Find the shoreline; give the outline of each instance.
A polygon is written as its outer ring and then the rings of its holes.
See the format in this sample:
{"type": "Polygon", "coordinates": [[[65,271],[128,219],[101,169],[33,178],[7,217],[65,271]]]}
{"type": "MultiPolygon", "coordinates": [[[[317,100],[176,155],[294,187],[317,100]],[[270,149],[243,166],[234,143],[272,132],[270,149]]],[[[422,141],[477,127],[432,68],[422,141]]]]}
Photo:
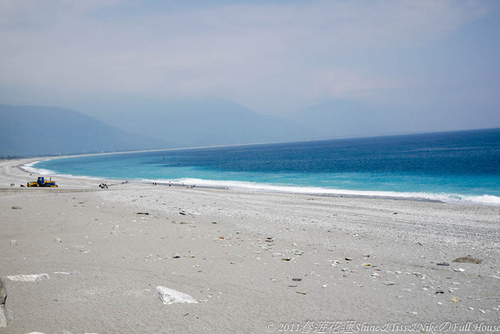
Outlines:
{"type": "Polygon", "coordinates": [[[108,181],[57,177],[58,189],[40,189],[19,188],[31,176],[15,165],[28,160],[0,161],[0,275],[7,288],[7,327],[0,329],[0,333],[59,333],[64,330],[74,333],[182,333],[186,332],[229,333],[239,332],[256,333],[278,332],[278,327],[294,323],[304,331],[313,322],[347,324],[441,324],[447,322],[464,325],[468,323],[499,325],[500,307],[500,207],[377,199],[335,197],[213,189],[155,186],[151,184],[127,183],[104,189],[98,187],[99,183],[108,181]],[[165,287],[191,296],[197,303],[163,305],[155,293],[158,287],[165,287]],[[42,275],[42,280],[31,282],[13,281],[7,278],[17,275],[42,275]]]}
{"type": "MultiPolygon", "coordinates": [[[[125,180],[127,182],[145,184],[165,185],[180,186],[195,186],[199,188],[216,189],[222,189],[234,191],[242,191],[304,195],[317,196],[356,198],[415,201],[422,202],[446,203],[464,205],[487,205],[500,206],[500,197],[486,194],[480,195],[471,195],[448,193],[399,192],[389,191],[358,190],[322,188],[313,186],[296,186],[265,184],[237,181],[191,179],[169,181],[161,179],[156,180],[132,179],[125,180]]],[[[19,164],[17,167],[31,174],[31,172],[54,177],[96,180],[102,180],[102,177],[78,176],[54,173],[50,170],[38,169],[34,167],[25,165],[32,165],[42,161],[61,158],[69,158],[83,156],[87,155],[79,155],[77,156],[71,156],[39,158],[28,159],[27,163],[19,164]]],[[[109,182],[123,182],[122,179],[108,179],[109,182]]],[[[101,153],[106,155],[111,154],[122,154],[120,153],[101,153]]],[[[127,153],[136,153],[134,152],[124,152],[127,153]]]]}

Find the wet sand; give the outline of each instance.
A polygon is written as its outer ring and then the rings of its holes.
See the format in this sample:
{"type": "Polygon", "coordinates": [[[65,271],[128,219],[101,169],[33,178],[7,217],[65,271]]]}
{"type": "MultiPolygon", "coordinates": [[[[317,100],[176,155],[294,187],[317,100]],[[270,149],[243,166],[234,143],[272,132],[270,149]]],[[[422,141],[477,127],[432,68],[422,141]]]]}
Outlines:
{"type": "Polygon", "coordinates": [[[342,332],[373,332],[379,324],[396,333],[427,331],[432,332],[484,332],[487,325],[500,327],[500,207],[461,205],[403,200],[331,197],[162,186],[128,183],[100,189],[98,184],[109,181],[53,177],[60,187],[56,189],[27,189],[19,186],[37,177],[18,168],[25,160],[0,160],[0,274],[7,291],[6,309],[7,327],[0,328],[0,333],[151,333],[205,333],[342,332]],[[198,303],[176,303],[165,305],[154,293],[159,285],[191,296],[198,303]],[[16,281],[7,277],[47,274],[34,281],[16,281]]]}

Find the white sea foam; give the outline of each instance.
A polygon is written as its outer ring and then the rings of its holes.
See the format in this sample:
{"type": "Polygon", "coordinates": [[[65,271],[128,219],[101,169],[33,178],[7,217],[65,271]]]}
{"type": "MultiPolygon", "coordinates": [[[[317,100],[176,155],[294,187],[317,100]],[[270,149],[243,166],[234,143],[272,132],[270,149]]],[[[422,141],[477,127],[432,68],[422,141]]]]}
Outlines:
{"type": "Polygon", "coordinates": [[[222,181],[185,178],[185,179],[176,180],[186,185],[193,185],[205,187],[223,187],[235,190],[244,190],[270,192],[306,194],[314,195],[335,196],[369,197],[376,198],[387,198],[430,201],[436,201],[448,203],[467,204],[500,205],[500,197],[489,195],[478,196],[441,193],[400,192],[386,191],[368,191],[340,189],[334,189],[315,187],[304,187],[276,185],[237,181],[222,181]]]}

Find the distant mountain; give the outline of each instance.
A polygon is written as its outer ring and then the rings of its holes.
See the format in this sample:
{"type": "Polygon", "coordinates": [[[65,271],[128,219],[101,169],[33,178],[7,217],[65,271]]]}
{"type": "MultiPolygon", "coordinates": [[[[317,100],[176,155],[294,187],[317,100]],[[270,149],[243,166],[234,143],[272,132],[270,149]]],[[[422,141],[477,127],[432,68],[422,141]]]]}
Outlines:
{"type": "Polygon", "coordinates": [[[116,104],[85,105],[82,109],[107,123],[130,132],[149,135],[165,141],[178,143],[182,146],[190,146],[255,143],[309,139],[314,133],[292,121],[263,115],[230,101],[211,99],[200,99],[198,100],[183,100],[155,102],[146,101],[127,102],[116,104]]]}
{"type": "Polygon", "coordinates": [[[145,136],[131,133],[108,125],[101,121],[73,110],[55,107],[27,106],[0,105],[0,156],[46,155],[63,154],[123,151],[150,148],[162,148],[173,145],[157,139],[153,139],[145,136]]]}
{"type": "Polygon", "coordinates": [[[298,111],[289,115],[289,119],[298,123],[316,133],[318,138],[335,138],[355,136],[363,136],[392,133],[399,131],[390,127],[394,122],[389,121],[395,117],[386,111],[373,108],[358,102],[343,100],[333,100],[298,111]]]}

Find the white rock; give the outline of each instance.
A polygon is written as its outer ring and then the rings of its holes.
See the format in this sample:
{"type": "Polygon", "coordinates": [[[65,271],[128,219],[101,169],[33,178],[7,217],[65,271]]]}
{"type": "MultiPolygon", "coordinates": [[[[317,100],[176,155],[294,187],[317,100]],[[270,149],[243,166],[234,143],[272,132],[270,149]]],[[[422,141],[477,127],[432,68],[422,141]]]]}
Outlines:
{"type": "Polygon", "coordinates": [[[171,289],[161,286],[157,286],[156,289],[155,296],[157,296],[163,303],[165,305],[177,303],[198,303],[193,297],[184,293],[171,289]]]}
{"type": "Polygon", "coordinates": [[[6,276],[6,278],[12,281],[23,281],[21,282],[37,281],[47,279],[49,279],[49,275],[45,273],[41,274],[22,275],[6,276]]]}

